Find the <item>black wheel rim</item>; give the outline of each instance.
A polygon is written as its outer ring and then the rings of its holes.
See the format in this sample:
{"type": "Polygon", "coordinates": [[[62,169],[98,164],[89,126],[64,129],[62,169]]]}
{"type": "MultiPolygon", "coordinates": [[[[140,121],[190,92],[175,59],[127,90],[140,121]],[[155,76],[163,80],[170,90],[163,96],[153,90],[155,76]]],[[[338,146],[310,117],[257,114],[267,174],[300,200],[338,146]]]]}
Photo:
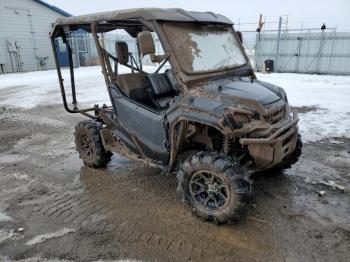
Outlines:
{"type": "Polygon", "coordinates": [[[81,134],[81,140],[80,138],[81,145],[81,149],[83,157],[89,159],[93,158],[94,154],[94,150],[93,143],[89,136],[87,134],[83,134],[82,136],[81,134]]]}
{"type": "Polygon", "coordinates": [[[217,173],[207,170],[209,171],[199,171],[193,174],[190,181],[190,191],[192,198],[199,202],[203,206],[211,210],[215,210],[223,207],[227,203],[230,196],[230,192],[227,184],[217,173]]]}

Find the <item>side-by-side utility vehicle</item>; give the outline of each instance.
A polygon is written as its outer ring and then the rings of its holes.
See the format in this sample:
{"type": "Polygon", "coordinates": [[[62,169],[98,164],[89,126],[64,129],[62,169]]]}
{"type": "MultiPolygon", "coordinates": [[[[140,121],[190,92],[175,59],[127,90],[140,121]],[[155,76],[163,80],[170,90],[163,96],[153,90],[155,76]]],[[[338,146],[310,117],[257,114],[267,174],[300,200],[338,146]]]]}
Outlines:
{"type": "Polygon", "coordinates": [[[218,223],[231,221],[237,218],[246,204],[251,191],[250,174],[273,168],[287,169],[299,159],[302,145],[298,129],[298,116],[290,111],[285,91],[281,88],[257,79],[241,43],[241,34],[235,31],[232,22],[224,16],[210,12],[195,12],[178,9],[147,8],[116,11],[57,19],[50,33],[64,107],[69,113],[80,113],[91,118],[78,124],[75,130],[75,140],[77,151],[86,165],[96,168],[106,166],[114,153],[158,167],[167,173],[177,174],[178,188],[184,201],[190,205],[198,216],[218,223]],[[91,35],[110,99],[111,106],[99,105],[89,108],[80,108],[77,102],[74,75],[76,51],[73,46],[75,32],[91,35]],[[60,64],[58,41],[66,45],[69,68],[72,105],[68,105],[60,64]],[[108,44],[104,43],[107,34],[115,30],[124,30],[132,41],[114,41],[112,50],[110,36],[108,44]],[[150,67],[141,64],[147,59],[156,66],[150,67]]]}

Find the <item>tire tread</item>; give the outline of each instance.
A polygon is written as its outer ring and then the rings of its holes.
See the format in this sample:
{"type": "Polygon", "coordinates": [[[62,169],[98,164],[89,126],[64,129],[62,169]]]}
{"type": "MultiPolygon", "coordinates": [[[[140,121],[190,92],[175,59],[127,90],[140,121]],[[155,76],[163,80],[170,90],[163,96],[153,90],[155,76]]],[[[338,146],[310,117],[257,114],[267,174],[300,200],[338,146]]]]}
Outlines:
{"type": "Polygon", "coordinates": [[[95,121],[90,120],[86,120],[79,123],[75,128],[75,134],[74,132],[76,148],[78,152],[80,157],[83,161],[85,165],[96,168],[101,167],[105,167],[109,163],[111,159],[112,153],[105,150],[103,146],[102,141],[100,134],[100,131],[102,127],[102,124],[95,121]],[[85,133],[92,138],[95,148],[95,158],[91,161],[87,161],[84,157],[80,151],[79,144],[78,146],[79,141],[79,137],[83,131],[85,133]]]}
{"type": "Polygon", "coordinates": [[[177,174],[178,186],[178,190],[182,197],[182,200],[188,204],[192,209],[193,213],[205,221],[212,221],[216,223],[229,223],[238,219],[242,214],[250,198],[250,189],[251,185],[247,170],[239,164],[238,160],[230,158],[224,155],[213,152],[206,152],[202,151],[190,156],[183,162],[177,174]],[[221,173],[228,178],[233,189],[231,193],[234,193],[237,200],[230,209],[226,209],[221,213],[214,215],[209,212],[205,212],[194,207],[194,203],[188,188],[191,175],[201,169],[211,169],[221,173]]]}

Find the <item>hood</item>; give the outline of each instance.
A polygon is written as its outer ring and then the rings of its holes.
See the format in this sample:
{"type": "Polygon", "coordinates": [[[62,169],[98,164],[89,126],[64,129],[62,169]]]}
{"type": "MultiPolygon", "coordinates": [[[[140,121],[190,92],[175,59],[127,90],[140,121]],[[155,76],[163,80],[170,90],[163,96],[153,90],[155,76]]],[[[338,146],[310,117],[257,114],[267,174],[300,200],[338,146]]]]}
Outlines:
{"type": "Polygon", "coordinates": [[[203,85],[203,89],[210,92],[211,94],[215,94],[222,97],[237,99],[251,100],[256,102],[263,106],[271,104],[276,102],[281,99],[281,95],[276,87],[276,89],[271,88],[271,84],[267,85],[265,83],[254,80],[253,82],[248,78],[239,78],[235,79],[229,78],[224,79],[216,80],[211,82],[204,86],[203,85]]]}

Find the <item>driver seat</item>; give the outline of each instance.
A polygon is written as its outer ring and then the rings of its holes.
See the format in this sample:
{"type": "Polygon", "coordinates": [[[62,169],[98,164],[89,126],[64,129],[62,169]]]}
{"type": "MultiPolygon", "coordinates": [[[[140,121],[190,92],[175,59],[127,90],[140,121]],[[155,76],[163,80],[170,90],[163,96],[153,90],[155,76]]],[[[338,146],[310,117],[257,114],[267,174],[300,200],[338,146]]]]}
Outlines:
{"type": "MultiPolygon", "coordinates": [[[[148,79],[150,84],[150,90],[153,103],[158,109],[164,109],[168,108],[170,100],[174,97],[175,91],[172,84],[168,78],[167,73],[159,73],[158,72],[154,73],[145,75],[148,79]]],[[[168,55],[155,55],[155,47],[152,35],[150,31],[143,31],[138,33],[137,37],[140,53],[143,58],[146,55],[150,55],[151,61],[155,63],[155,62],[160,63],[166,59],[168,55]]]]}
{"type": "MultiPolygon", "coordinates": [[[[145,73],[128,73],[126,74],[122,74],[117,76],[115,83],[123,94],[128,97],[133,99],[141,103],[148,104],[152,103],[152,99],[146,89],[149,85],[149,81],[145,73]]],[[[116,45],[115,45],[118,62],[123,65],[127,65],[129,61],[129,57],[128,46],[126,42],[116,42],[116,45]]]]}

